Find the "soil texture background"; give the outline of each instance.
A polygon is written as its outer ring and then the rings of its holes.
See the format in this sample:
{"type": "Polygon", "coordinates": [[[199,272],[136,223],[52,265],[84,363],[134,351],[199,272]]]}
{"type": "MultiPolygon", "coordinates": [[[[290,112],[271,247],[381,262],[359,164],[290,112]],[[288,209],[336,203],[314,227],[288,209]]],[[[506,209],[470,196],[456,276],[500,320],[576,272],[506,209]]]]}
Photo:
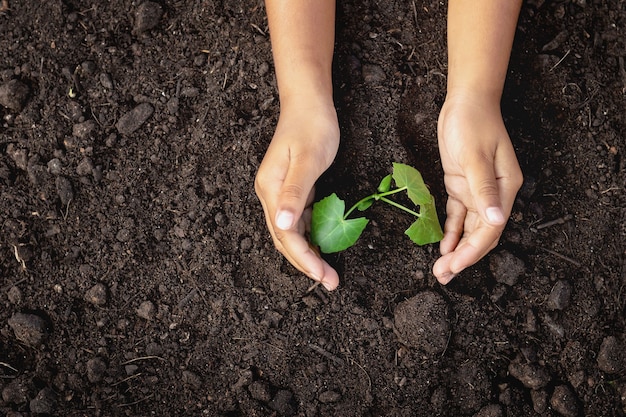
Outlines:
{"type": "MultiPolygon", "coordinates": [[[[341,273],[341,286],[331,293],[315,288],[274,250],[252,182],[278,119],[279,109],[265,10],[261,0],[164,0],[159,2],[74,0],[30,1],[7,0],[0,5],[0,410],[2,416],[491,416],[624,416],[626,412],[626,368],[625,181],[626,3],[622,0],[527,0],[522,9],[502,104],[503,114],[526,179],[498,248],[444,288],[430,274],[439,246],[415,247],[403,233],[412,220],[376,207],[368,213],[372,221],[355,247],[328,259],[341,273]]],[[[436,122],[446,89],[446,2],[426,0],[347,0],[339,1],[334,76],[342,143],[336,161],[318,184],[318,197],[335,192],[350,204],[373,191],[395,161],[419,168],[436,199],[440,217],[445,218],[445,193],[436,141],[436,122]]]]}

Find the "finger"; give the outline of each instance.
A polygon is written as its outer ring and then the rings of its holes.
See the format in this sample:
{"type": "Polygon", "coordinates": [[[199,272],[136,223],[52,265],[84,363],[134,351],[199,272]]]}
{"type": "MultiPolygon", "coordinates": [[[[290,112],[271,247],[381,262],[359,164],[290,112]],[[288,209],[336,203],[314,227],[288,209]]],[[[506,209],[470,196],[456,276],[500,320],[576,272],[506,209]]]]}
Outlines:
{"type": "MultiPolygon", "coordinates": [[[[445,285],[452,280],[455,276],[468,267],[474,264],[484,257],[488,252],[496,246],[503,229],[503,227],[495,227],[482,223],[471,232],[466,232],[466,235],[458,246],[453,251],[446,254],[437,260],[433,267],[433,273],[437,278],[439,282],[445,285]]],[[[472,222],[471,218],[468,222],[472,222]]]]}
{"type": "Polygon", "coordinates": [[[280,189],[276,203],[277,210],[274,223],[277,228],[283,230],[288,230],[292,228],[300,218],[303,212],[315,183],[321,173],[319,168],[313,159],[310,155],[298,154],[291,154],[288,169],[280,189]]]}
{"type": "Polygon", "coordinates": [[[476,209],[486,223],[493,226],[499,226],[505,224],[506,220],[500,199],[499,190],[494,167],[494,156],[479,153],[471,155],[466,164],[465,173],[470,191],[470,193],[473,197],[476,209]]]}
{"type": "Polygon", "coordinates": [[[333,290],[338,286],[339,280],[337,272],[326,262],[319,255],[301,235],[293,231],[286,231],[276,230],[275,237],[278,242],[276,245],[287,260],[299,270],[314,280],[320,282],[329,290],[333,290]]]}
{"type": "MultiPolygon", "coordinates": [[[[272,221],[275,217],[275,201],[270,190],[280,188],[282,181],[276,172],[266,172],[260,169],[255,184],[256,191],[263,208],[269,231],[275,246],[292,265],[311,278],[321,282],[329,291],[338,287],[339,279],[337,272],[313,251],[303,236],[304,230],[304,220],[297,222],[297,226],[292,230],[285,231],[275,228],[272,221]]],[[[312,201],[313,195],[309,199],[312,201]]]]}
{"type": "Polygon", "coordinates": [[[443,256],[454,250],[460,241],[463,230],[464,221],[467,213],[467,209],[464,204],[453,196],[449,196],[446,205],[446,218],[444,226],[444,236],[440,243],[440,251],[443,256]]]}

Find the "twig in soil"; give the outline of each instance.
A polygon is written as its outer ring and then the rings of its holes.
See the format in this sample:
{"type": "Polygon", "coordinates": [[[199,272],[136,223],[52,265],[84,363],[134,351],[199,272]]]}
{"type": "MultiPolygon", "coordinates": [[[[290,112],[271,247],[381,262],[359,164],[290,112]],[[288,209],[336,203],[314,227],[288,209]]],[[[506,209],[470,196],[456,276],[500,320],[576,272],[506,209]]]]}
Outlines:
{"type": "Polygon", "coordinates": [[[17,261],[21,264],[22,270],[24,270],[24,272],[27,268],[26,267],[25,261],[20,257],[18,249],[16,245],[12,245],[14,249],[14,254],[17,261]]]}
{"type": "Polygon", "coordinates": [[[139,358],[132,359],[121,364],[122,366],[135,362],[143,360],[157,359],[162,361],[166,361],[167,360],[163,358],[158,356],[146,356],[142,357],[137,357],[139,358]]]}
{"type": "Polygon", "coordinates": [[[321,281],[318,281],[316,282],[308,288],[306,292],[307,294],[311,292],[317,288],[321,283],[321,281]]]}
{"type": "Polygon", "coordinates": [[[117,407],[125,407],[135,405],[145,401],[153,397],[154,395],[155,394],[151,394],[146,397],[136,401],[130,403],[126,403],[117,405],[117,407]]]}
{"type": "Polygon", "coordinates": [[[558,257],[566,261],[571,263],[576,266],[580,268],[581,264],[575,260],[559,253],[546,248],[540,247],[538,248],[550,254],[558,257]]]}
{"type": "Polygon", "coordinates": [[[368,379],[368,389],[372,390],[371,389],[372,385],[372,381],[371,378],[368,373],[364,368],[364,367],[357,362],[353,359],[350,359],[351,364],[357,365],[366,375],[368,379]]]}
{"type": "Polygon", "coordinates": [[[111,386],[114,387],[118,385],[128,381],[132,379],[134,379],[138,377],[143,374],[140,371],[139,373],[132,375],[117,382],[112,384],[111,386]]]}
{"type": "Polygon", "coordinates": [[[8,0],[2,0],[0,4],[0,13],[4,13],[10,10],[9,7],[8,0]]]}
{"type": "Polygon", "coordinates": [[[570,48],[561,59],[551,68],[549,72],[552,72],[557,66],[561,64],[566,57],[570,54],[571,50],[570,48]]]}
{"type": "Polygon", "coordinates": [[[265,31],[264,31],[257,25],[253,23],[251,23],[251,26],[258,31],[261,35],[266,36],[266,35],[265,31]]]}
{"type": "Polygon", "coordinates": [[[545,222],[536,226],[535,229],[539,230],[550,227],[555,225],[564,224],[564,223],[573,219],[573,215],[569,214],[566,215],[561,217],[550,221],[545,222]]]}
{"type": "Polygon", "coordinates": [[[308,343],[309,348],[323,356],[328,359],[334,362],[338,365],[344,365],[344,361],[340,358],[332,354],[319,346],[312,343],[308,343]]]}
{"type": "Polygon", "coordinates": [[[17,373],[20,371],[10,365],[6,363],[2,362],[0,362],[0,366],[3,366],[17,373]]]}

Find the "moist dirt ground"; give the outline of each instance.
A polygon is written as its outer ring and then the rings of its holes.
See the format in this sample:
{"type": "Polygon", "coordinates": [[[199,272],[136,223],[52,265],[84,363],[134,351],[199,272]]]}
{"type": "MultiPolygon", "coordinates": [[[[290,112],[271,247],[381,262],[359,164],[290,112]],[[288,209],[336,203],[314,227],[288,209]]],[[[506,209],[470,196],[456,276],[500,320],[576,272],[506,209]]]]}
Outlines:
{"type": "MultiPolygon", "coordinates": [[[[626,4],[623,0],[528,0],[523,4],[502,104],[503,114],[526,179],[498,248],[444,288],[430,274],[439,246],[417,247],[402,233],[412,220],[375,206],[368,214],[372,221],[355,247],[327,258],[341,273],[341,287],[329,294],[290,266],[273,247],[252,182],[276,124],[279,108],[264,5],[261,0],[164,0],[159,2],[74,0],[29,1],[7,0],[0,3],[0,410],[2,416],[504,416],[625,416],[626,372],[625,178],[626,4]]],[[[318,197],[335,192],[350,204],[373,191],[395,161],[419,168],[434,194],[441,219],[445,218],[445,192],[436,143],[436,122],[446,89],[445,2],[428,0],[339,0],[334,75],[342,142],[336,161],[318,183],[318,197]]]]}

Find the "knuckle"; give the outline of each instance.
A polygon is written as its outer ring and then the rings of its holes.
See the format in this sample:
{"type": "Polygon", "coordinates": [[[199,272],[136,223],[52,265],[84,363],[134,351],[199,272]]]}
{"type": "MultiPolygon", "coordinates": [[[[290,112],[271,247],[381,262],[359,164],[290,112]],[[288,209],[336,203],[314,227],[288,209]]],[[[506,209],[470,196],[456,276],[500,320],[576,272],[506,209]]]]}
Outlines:
{"type": "Polygon", "coordinates": [[[498,193],[498,188],[496,182],[491,180],[484,180],[479,183],[478,190],[479,195],[488,196],[498,196],[499,192],[498,193]]]}
{"type": "Polygon", "coordinates": [[[282,197],[286,199],[290,199],[297,200],[302,199],[303,195],[304,195],[304,191],[303,187],[297,184],[285,184],[282,188],[281,193],[282,197]]]}

